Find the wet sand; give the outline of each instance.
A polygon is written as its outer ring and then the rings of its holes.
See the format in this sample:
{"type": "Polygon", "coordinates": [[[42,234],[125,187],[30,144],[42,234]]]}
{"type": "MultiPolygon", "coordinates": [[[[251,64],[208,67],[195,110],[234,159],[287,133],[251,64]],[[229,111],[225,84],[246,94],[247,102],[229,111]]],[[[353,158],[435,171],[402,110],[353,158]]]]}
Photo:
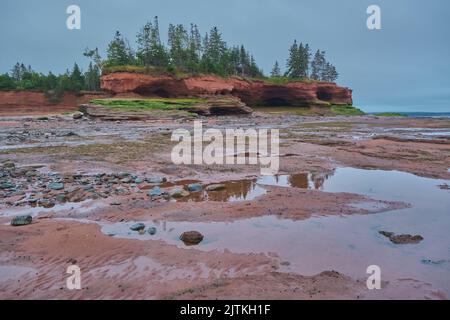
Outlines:
{"type": "Polygon", "coordinates": [[[450,238],[447,234],[450,224],[450,192],[437,186],[450,182],[450,120],[364,117],[313,118],[282,114],[256,113],[250,117],[225,117],[204,119],[204,128],[280,128],[280,175],[261,178],[258,166],[176,166],[170,163],[171,131],[177,128],[193,128],[189,121],[105,122],[74,120],[69,116],[50,116],[48,120],[39,120],[35,117],[3,117],[0,121],[0,160],[14,163],[15,169],[9,179],[15,189],[0,189],[0,297],[4,299],[214,299],[366,299],[375,298],[404,299],[447,299],[450,293],[450,238]],[[156,186],[168,193],[197,181],[204,185],[223,183],[225,190],[192,192],[186,197],[150,197],[146,194],[156,186]],[[382,231],[423,235],[424,239],[420,244],[395,245],[377,232],[382,231]],[[73,262],[82,270],[82,290],[67,290],[66,285],[66,269],[73,262]],[[367,290],[366,267],[377,263],[382,269],[382,290],[367,290]],[[205,237],[197,246],[187,246],[178,238],[181,233],[190,230],[200,231],[205,237]],[[10,218],[20,214],[32,214],[34,223],[19,227],[9,226],[10,218]],[[64,190],[49,190],[48,184],[56,181],[64,181],[64,190]],[[129,229],[137,222],[145,223],[144,235],[129,229]],[[158,177],[165,177],[168,182],[152,183],[158,177]],[[146,230],[156,226],[156,234],[150,235],[146,230]]]}

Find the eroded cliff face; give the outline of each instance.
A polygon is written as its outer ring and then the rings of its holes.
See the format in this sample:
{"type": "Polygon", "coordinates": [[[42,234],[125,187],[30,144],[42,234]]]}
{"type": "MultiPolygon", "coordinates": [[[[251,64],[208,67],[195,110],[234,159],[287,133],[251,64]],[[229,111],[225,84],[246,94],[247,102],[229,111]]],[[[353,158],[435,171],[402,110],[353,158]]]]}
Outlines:
{"type": "Polygon", "coordinates": [[[232,77],[227,79],[214,76],[201,76],[179,79],[169,76],[156,76],[133,73],[120,72],[106,75],[101,78],[102,89],[114,95],[122,97],[189,97],[219,95],[231,95],[239,98],[245,103],[250,106],[264,105],[303,106],[308,107],[334,105],[352,105],[352,89],[340,87],[333,83],[317,83],[295,82],[279,85],[257,80],[244,80],[240,78],[232,77]]]}
{"type": "Polygon", "coordinates": [[[79,103],[85,103],[93,99],[109,97],[109,94],[103,93],[87,93],[76,95],[70,93],[66,93],[56,102],[52,102],[43,92],[35,91],[29,91],[10,90],[6,91],[0,91],[0,115],[10,115],[37,114],[67,112],[77,111],[79,103]]]}

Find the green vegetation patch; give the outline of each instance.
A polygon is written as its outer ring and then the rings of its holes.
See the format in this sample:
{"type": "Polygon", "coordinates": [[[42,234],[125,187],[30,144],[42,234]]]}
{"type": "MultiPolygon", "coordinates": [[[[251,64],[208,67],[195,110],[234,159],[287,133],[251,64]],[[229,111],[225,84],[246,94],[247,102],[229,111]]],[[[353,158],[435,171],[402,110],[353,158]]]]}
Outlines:
{"type": "Polygon", "coordinates": [[[361,110],[353,106],[349,105],[338,106],[336,105],[332,105],[330,109],[330,115],[336,115],[352,116],[365,115],[365,113],[361,110]]]}
{"type": "Polygon", "coordinates": [[[383,112],[381,113],[377,113],[373,114],[376,116],[385,117],[407,117],[407,115],[399,113],[391,112],[383,112]]]}
{"type": "Polygon", "coordinates": [[[134,110],[177,110],[194,106],[194,105],[206,102],[208,100],[201,98],[159,98],[155,99],[95,99],[90,101],[91,104],[114,108],[124,109],[129,111],[134,110]]]}
{"type": "Polygon", "coordinates": [[[363,111],[355,107],[348,105],[341,106],[334,105],[327,107],[306,107],[284,106],[257,106],[252,108],[257,111],[274,114],[289,114],[301,116],[337,116],[342,115],[347,116],[366,115],[363,111]]]}

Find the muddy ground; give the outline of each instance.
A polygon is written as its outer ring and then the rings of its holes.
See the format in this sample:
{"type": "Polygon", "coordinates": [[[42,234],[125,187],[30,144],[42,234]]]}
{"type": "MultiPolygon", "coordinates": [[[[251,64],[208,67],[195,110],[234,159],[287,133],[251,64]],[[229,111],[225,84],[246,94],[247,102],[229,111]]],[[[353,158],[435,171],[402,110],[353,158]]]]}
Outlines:
{"type": "MultiPolygon", "coordinates": [[[[409,201],[381,200],[361,194],[322,191],[320,186],[339,167],[402,171],[423,177],[446,180],[450,179],[450,119],[417,119],[364,116],[323,118],[257,112],[249,117],[223,117],[202,119],[205,128],[280,128],[280,175],[288,176],[290,186],[260,185],[260,167],[247,165],[173,165],[169,155],[175,143],[170,141],[172,130],[180,128],[192,129],[192,121],[101,122],[87,119],[74,120],[70,115],[50,115],[46,117],[1,117],[0,122],[0,159],[1,163],[0,220],[0,299],[186,299],[355,299],[388,298],[398,299],[447,298],[446,291],[420,279],[396,277],[382,282],[383,290],[367,290],[366,277],[356,277],[334,269],[317,270],[314,275],[306,275],[293,268],[275,252],[237,252],[231,248],[204,249],[201,244],[214,242],[207,237],[197,246],[188,246],[176,238],[179,234],[171,235],[170,241],[129,230],[128,225],[140,221],[153,221],[157,227],[156,233],[166,232],[165,223],[188,223],[195,231],[195,224],[233,223],[246,219],[270,217],[295,221],[307,221],[313,217],[343,217],[374,214],[411,207],[409,201]],[[72,264],[78,265],[82,272],[82,290],[70,290],[66,288],[67,268],[72,264]],[[10,225],[11,217],[31,213],[34,221],[29,225],[14,227],[10,225]],[[127,237],[121,237],[119,232],[106,232],[107,225],[124,224],[127,237]],[[192,183],[199,184],[202,191],[185,192],[192,183]],[[220,190],[206,191],[206,185],[222,184],[220,190]]],[[[220,235],[234,238],[234,229],[230,228],[220,235]]],[[[279,244],[289,248],[290,242],[279,244]]]]}

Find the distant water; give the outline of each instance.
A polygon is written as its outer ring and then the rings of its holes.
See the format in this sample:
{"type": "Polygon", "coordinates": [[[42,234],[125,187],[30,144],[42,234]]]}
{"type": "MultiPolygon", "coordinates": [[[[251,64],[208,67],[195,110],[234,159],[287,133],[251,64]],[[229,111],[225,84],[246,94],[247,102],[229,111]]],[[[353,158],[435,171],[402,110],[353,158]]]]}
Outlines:
{"type": "MultiPolygon", "coordinates": [[[[450,112],[394,112],[405,116],[411,117],[420,118],[450,118],[450,112]]],[[[376,115],[377,114],[378,114],[383,112],[371,112],[370,114],[376,115]]]]}

